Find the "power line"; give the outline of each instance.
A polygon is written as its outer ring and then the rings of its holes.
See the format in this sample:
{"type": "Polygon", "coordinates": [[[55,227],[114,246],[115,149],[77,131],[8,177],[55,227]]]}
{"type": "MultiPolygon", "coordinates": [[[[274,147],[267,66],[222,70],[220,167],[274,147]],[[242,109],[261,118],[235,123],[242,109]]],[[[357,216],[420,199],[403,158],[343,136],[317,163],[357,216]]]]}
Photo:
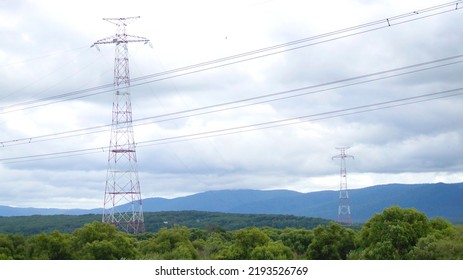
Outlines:
{"type": "MultiPolygon", "coordinates": [[[[29,87],[39,82],[44,80],[44,78],[51,76],[55,73],[62,71],[65,66],[69,64],[70,61],[73,61],[77,58],[71,57],[73,58],[70,58],[58,67],[53,70],[53,71],[46,73],[41,73],[35,77],[36,78],[31,81],[25,82],[21,84],[21,86],[17,89],[10,92],[2,96],[0,96],[0,100],[4,100],[14,95],[16,95],[20,92],[29,87]]],[[[84,49],[80,48],[79,49],[83,50],[77,54],[79,59],[86,51],[87,53],[89,49],[84,49]]],[[[43,93],[46,90],[41,90],[43,91],[36,92],[32,98],[43,93]]],[[[93,62],[89,64],[84,68],[90,67],[89,66],[94,63],[93,62]]],[[[55,87],[58,84],[58,83],[55,83],[55,87]]],[[[82,69],[78,71],[78,72],[82,71],[82,69]]],[[[73,77],[76,74],[72,74],[73,77]]],[[[59,82],[60,83],[64,81],[63,80],[59,82]]],[[[66,77],[65,80],[68,78],[70,77],[66,77]]]]}
{"type": "Polygon", "coordinates": [[[230,60],[238,59],[244,57],[264,52],[271,51],[293,45],[317,40],[336,35],[376,25],[382,25],[379,27],[341,36],[304,45],[281,50],[230,62],[206,68],[157,79],[135,84],[135,86],[164,80],[187,75],[226,66],[248,61],[290,51],[312,46],[362,34],[390,27],[394,25],[398,25],[426,18],[454,11],[460,9],[459,7],[436,13],[424,16],[417,17],[416,19],[406,20],[394,23],[394,21],[411,16],[416,16],[422,13],[432,11],[446,7],[453,7],[455,2],[450,3],[437,6],[389,18],[331,32],[274,46],[227,57],[171,70],[141,77],[134,79],[134,82],[147,79],[192,69],[230,60]]]}
{"type": "MultiPolygon", "coordinates": [[[[457,3],[463,2],[463,1],[456,1],[431,7],[400,15],[388,18],[354,26],[318,35],[297,40],[285,43],[263,48],[230,56],[212,60],[175,69],[150,75],[139,77],[132,80],[134,82],[151,78],[165,75],[200,67],[206,66],[217,63],[236,59],[279,49],[321,39],[328,37],[369,27],[379,25],[383,26],[379,28],[383,28],[408,22],[411,21],[402,21],[395,23],[393,22],[410,17],[415,17],[422,14],[427,13],[445,8],[453,8],[439,13],[428,15],[431,16],[453,11],[460,8],[453,9],[457,3]]],[[[293,50],[304,47],[312,46],[313,44],[312,44],[284,50],[282,52],[293,50]]],[[[426,18],[426,16],[419,16],[418,19],[426,18]]],[[[316,44],[327,42],[327,41],[317,42],[316,44]]],[[[352,35],[357,35],[362,33],[355,33],[352,35]]],[[[271,53],[272,55],[281,52],[271,53]]],[[[376,28],[370,31],[378,30],[376,28]]],[[[260,56],[256,58],[262,57],[260,56]]]]}
{"type": "MultiPolygon", "coordinates": [[[[441,67],[448,66],[463,62],[463,60],[460,60],[413,70],[406,72],[375,78],[370,77],[379,76],[405,70],[434,64],[448,61],[463,57],[463,54],[452,56],[421,63],[386,70],[319,84],[264,95],[197,108],[137,119],[132,121],[135,126],[171,121],[196,116],[226,111],[266,103],[278,101],[317,93],[324,92],[381,80],[434,69],[441,67]],[[310,89],[315,89],[320,87],[321,89],[299,93],[288,96],[278,97],[279,96],[310,89]],[[277,97],[276,98],[260,101],[255,101],[270,97],[277,97]],[[341,84],[346,82],[355,81],[357,79],[362,81],[345,84],[341,84]],[[325,88],[324,87],[337,84],[342,85],[325,88]],[[219,108],[225,106],[236,105],[231,107],[219,108]],[[254,101],[255,102],[249,103],[244,102],[254,101]],[[367,77],[372,79],[364,80],[367,77]],[[204,111],[208,109],[214,110],[204,111]],[[240,105],[235,104],[245,103],[240,105]],[[190,113],[186,115],[183,114],[190,113]]],[[[0,142],[3,147],[33,143],[86,135],[108,131],[112,124],[103,125],[43,135],[4,141],[0,142]]]]}
{"type": "MultiPolygon", "coordinates": [[[[396,16],[330,32],[289,42],[268,47],[238,54],[191,65],[131,79],[131,87],[133,87],[192,74],[248,61],[315,45],[374,31],[392,26],[406,23],[458,10],[463,7],[457,4],[463,3],[463,0],[438,5],[396,16]],[[329,39],[325,39],[337,35],[380,25],[377,27],[329,39]],[[315,41],[309,44],[288,48],[287,47],[305,43],[315,41]],[[187,71],[197,68],[202,68],[192,71],[187,71]],[[228,62],[218,65],[214,65],[223,62],[228,62]],[[206,68],[201,67],[211,66],[206,68]],[[157,77],[168,76],[161,78],[157,77]],[[319,41],[315,40],[324,39],[319,41]],[[447,10],[439,11],[443,9],[447,10]],[[410,19],[407,18],[414,17],[410,19]]],[[[112,91],[113,84],[107,84],[89,88],[65,93],[36,100],[27,101],[2,107],[0,107],[0,113],[7,113],[21,110],[30,109],[67,101],[89,97],[112,91]],[[18,109],[8,110],[16,107],[23,107],[18,109]],[[49,101],[48,103],[42,103],[49,101]]]]}
{"type": "MultiPolygon", "coordinates": [[[[369,112],[392,108],[410,105],[440,99],[453,97],[463,95],[463,87],[453,89],[425,94],[409,97],[374,103],[342,109],[302,116],[248,125],[208,131],[190,134],[164,138],[141,141],[137,143],[137,148],[140,148],[154,145],[174,143],[176,142],[196,140],[206,138],[221,136],[254,131],[298,124],[306,122],[312,122],[352,115],[369,112]]],[[[108,150],[108,146],[100,147],[75,150],[25,156],[5,158],[0,158],[0,162],[15,163],[37,160],[51,159],[68,155],[76,156],[108,150]]]]}
{"type": "Polygon", "coordinates": [[[14,65],[27,63],[32,61],[50,57],[62,55],[67,53],[72,52],[79,50],[87,49],[89,47],[87,46],[83,46],[75,48],[58,51],[50,52],[39,55],[21,60],[16,61],[3,64],[0,65],[0,68],[7,67],[14,65]]]}
{"type": "Polygon", "coordinates": [[[192,134],[166,138],[139,142],[138,144],[142,144],[166,141],[164,144],[175,142],[175,140],[185,138],[185,141],[211,137],[220,136],[239,133],[271,128],[292,125],[307,122],[317,121],[350,115],[368,112],[420,103],[433,100],[463,95],[463,92],[457,93],[453,92],[463,91],[463,87],[450,90],[443,91],[411,97],[376,103],[365,105],[357,106],[345,109],[336,110],[308,115],[285,119],[266,122],[255,124],[236,127],[217,130],[192,134]],[[199,135],[199,138],[190,139],[190,137],[195,137],[199,135]],[[447,93],[448,95],[440,96],[447,93]],[[202,137],[202,136],[207,135],[209,136],[202,137]]]}

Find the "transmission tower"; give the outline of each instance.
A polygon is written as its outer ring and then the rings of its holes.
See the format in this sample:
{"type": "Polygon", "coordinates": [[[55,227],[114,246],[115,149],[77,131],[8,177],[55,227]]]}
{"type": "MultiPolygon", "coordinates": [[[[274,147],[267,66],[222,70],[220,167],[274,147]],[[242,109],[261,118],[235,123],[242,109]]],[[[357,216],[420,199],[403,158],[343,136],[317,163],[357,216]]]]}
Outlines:
{"type": "Polygon", "coordinates": [[[343,224],[352,225],[351,214],[349,196],[347,186],[347,182],[346,163],[345,159],[348,158],[354,158],[354,157],[345,153],[346,149],[349,149],[349,147],[341,147],[336,149],[340,150],[340,154],[332,157],[332,159],[338,158],[341,159],[340,178],[340,189],[339,193],[338,214],[338,223],[343,224]]]}
{"type": "Polygon", "coordinates": [[[117,31],[115,35],[96,41],[91,47],[103,44],[115,44],[114,81],[114,89],[112,113],[112,123],[108,157],[108,163],[104,199],[104,206],[102,222],[116,225],[117,229],[129,233],[137,234],[144,231],[144,219],[143,215],[141,193],[137,167],[136,146],[134,139],[131,104],[130,97],[130,83],[128,49],[128,43],[135,42],[140,42],[149,43],[148,39],[142,37],[129,35],[126,32],[126,26],[140,17],[129,17],[127,18],[104,18],[103,20],[107,21],[117,26],[117,31]]]}

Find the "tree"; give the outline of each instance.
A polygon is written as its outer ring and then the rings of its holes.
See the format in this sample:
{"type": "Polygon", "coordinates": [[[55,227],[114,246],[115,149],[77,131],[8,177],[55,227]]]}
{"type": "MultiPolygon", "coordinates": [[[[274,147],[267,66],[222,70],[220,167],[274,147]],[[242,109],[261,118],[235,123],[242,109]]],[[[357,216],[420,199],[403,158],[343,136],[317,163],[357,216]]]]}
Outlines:
{"type": "Polygon", "coordinates": [[[312,241],[314,237],[314,234],[312,230],[302,229],[288,228],[284,230],[280,236],[280,238],[284,245],[288,246],[290,248],[299,256],[303,255],[306,252],[309,245],[312,241]]]}
{"type": "Polygon", "coordinates": [[[224,259],[235,259],[244,260],[251,259],[251,252],[257,247],[267,245],[271,240],[263,231],[255,227],[243,229],[233,232],[233,236],[232,245],[224,250],[223,255],[224,259]]]}
{"type": "Polygon", "coordinates": [[[283,244],[280,240],[275,242],[271,242],[265,245],[259,246],[253,249],[250,255],[250,259],[257,260],[290,260],[294,259],[294,255],[291,249],[283,244]]]}
{"type": "Polygon", "coordinates": [[[410,259],[427,260],[444,260],[463,259],[463,227],[455,227],[447,221],[441,218],[430,219],[431,232],[425,237],[420,238],[416,245],[406,257],[410,259]]]}
{"type": "Polygon", "coordinates": [[[27,259],[25,247],[26,243],[26,239],[23,235],[17,234],[0,234],[0,260],[6,260],[10,259],[17,260],[22,260],[27,259]]]}
{"type": "Polygon", "coordinates": [[[72,236],[68,234],[64,234],[54,230],[51,234],[42,233],[29,238],[26,244],[26,249],[27,255],[29,259],[61,260],[66,260],[73,259],[73,251],[71,245],[71,240],[72,236]]]}
{"type": "Polygon", "coordinates": [[[0,260],[6,260],[13,259],[14,251],[14,246],[13,242],[9,236],[4,234],[0,234],[0,260]]]}
{"type": "Polygon", "coordinates": [[[332,222],[325,226],[318,226],[313,231],[313,237],[312,241],[308,247],[306,252],[306,256],[308,259],[319,260],[335,260],[346,259],[349,252],[355,248],[355,241],[356,233],[351,229],[345,228],[337,223],[332,222]]]}
{"type": "Polygon", "coordinates": [[[264,227],[259,229],[268,236],[271,240],[275,241],[280,240],[280,236],[282,232],[282,230],[280,229],[268,227],[264,227]]]}
{"type": "Polygon", "coordinates": [[[98,222],[95,222],[88,224],[81,228],[76,230],[73,234],[74,237],[72,246],[76,253],[76,258],[80,259],[101,260],[133,259],[137,256],[137,251],[135,247],[135,239],[126,233],[117,231],[115,226],[111,224],[98,222]]]}
{"type": "Polygon", "coordinates": [[[185,227],[174,226],[172,229],[162,228],[154,238],[145,241],[140,244],[140,250],[145,258],[151,259],[186,260],[199,259],[199,254],[190,240],[191,231],[185,227]]]}
{"type": "Polygon", "coordinates": [[[222,232],[212,232],[204,242],[198,243],[203,240],[197,240],[193,241],[193,244],[200,253],[202,259],[224,259],[223,253],[231,244],[226,235],[222,232]]]}
{"type": "Polygon", "coordinates": [[[360,242],[362,249],[352,258],[371,259],[387,259],[391,260],[398,259],[404,259],[409,251],[416,245],[419,239],[426,236],[430,231],[431,227],[425,214],[411,208],[405,209],[396,206],[385,209],[381,214],[375,214],[362,228],[360,234],[360,242]]]}
{"type": "Polygon", "coordinates": [[[205,230],[193,228],[194,229],[190,229],[190,238],[189,236],[190,241],[201,240],[199,239],[206,240],[208,236],[208,232],[205,230]]]}
{"type": "Polygon", "coordinates": [[[454,236],[456,234],[456,230],[454,226],[448,221],[443,218],[439,217],[429,220],[430,231],[430,234],[436,235],[436,236],[441,238],[454,236]]]}

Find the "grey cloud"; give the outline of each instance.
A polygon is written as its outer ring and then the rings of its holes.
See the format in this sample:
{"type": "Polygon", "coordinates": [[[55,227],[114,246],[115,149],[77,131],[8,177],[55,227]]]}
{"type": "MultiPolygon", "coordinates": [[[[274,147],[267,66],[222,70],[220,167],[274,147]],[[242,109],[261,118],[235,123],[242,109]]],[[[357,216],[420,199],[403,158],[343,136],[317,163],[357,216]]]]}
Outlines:
{"type": "MultiPolygon", "coordinates": [[[[250,132],[191,141],[141,147],[137,150],[143,196],[172,196],[222,188],[285,188],[303,190],[326,189],[337,185],[338,162],[331,160],[337,146],[353,146],[349,151],[357,157],[348,168],[358,176],[355,187],[376,180],[374,173],[400,177],[406,171],[408,177],[427,178],[436,172],[453,181],[461,165],[461,120],[462,100],[460,96],[440,100],[317,121],[250,132]]],[[[192,109],[337,80],[427,61],[457,54],[462,42],[458,32],[462,16],[444,15],[276,55],[132,88],[132,106],[135,119],[192,109]]],[[[223,16],[204,16],[218,20],[215,26],[197,17],[188,27],[177,18],[162,16],[156,8],[157,16],[143,17],[129,32],[153,39],[154,50],[134,45],[130,46],[131,73],[134,78],[323,33],[337,28],[370,21],[380,16],[402,12],[404,9],[391,10],[395,4],[391,2],[370,3],[366,8],[358,1],[338,3],[344,15],[333,9],[329,15],[321,15],[329,6],[317,8],[300,2],[294,6],[276,2],[234,10],[236,14],[223,16]],[[348,17],[359,9],[376,13],[348,17]],[[245,15],[240,22],[234,21],[237,15],[245,15]],[[331,16],[340,18],[340,22],[329,21],[331,16]]],[[[109,11],[99,4],[80,22],[67,10],[58,11],[36,4],[11,7],[12,13],[23,13],[15,28],[6,31],[14,38],[3,45],[0,54],[22,63],[1,69],[9,78],[0,81],[1,90],[11,95],[0,100],[7,104],[65,93],[80,89],[112,83],[114,46],[103,46],[100,52],[89,48],[93,42],[114,32],[114,27],[102,21],[105,12],[116,14],[120,3],[116,2],[109,11]],[[36,58],[41,54],[53,54],[56,49],[60,53],[46,58],[36,58]]],[[[429,71],[260,105],[135,127],[136,142],[158,139],[309,115],[461,87],[461,64],[429,71]]],[[[42,195],[32,191],[26,202],[34,205],[34,196],[44,200],[49,192],[56,192],[64,204],[72,205],[72,197],[94,202],[101,198],[107,158],[106,150],[90,155],[1,165],[11,184],[16,176],[23,176],[18,192],[7,199],[12,204],[31,187],[45,186],[42,195]],[[83,192],[78,195],[72,192],[81,187],[83,192]]],[[[5,140],[108,124],[111,120],[112,92],[17,113],[0,115],[5,140]]],[[[77,149],[108,146],[109,136],[108,132],[2,149],[1,158],[77,149]]],[[[144,7],[144,15],[148,14],[147,3],[142,1],[130,6],[130,12],[144,7]]],[[[68,7],[79,7],[75,1],[68,7]]],[[[165,11],[176,11],[170,5],[165,11]]],[[[191,15],[180,11],[189,20],[191,15]]],[[[0,188],[8,188],[8,184],[2,184],[0,188]]]]}

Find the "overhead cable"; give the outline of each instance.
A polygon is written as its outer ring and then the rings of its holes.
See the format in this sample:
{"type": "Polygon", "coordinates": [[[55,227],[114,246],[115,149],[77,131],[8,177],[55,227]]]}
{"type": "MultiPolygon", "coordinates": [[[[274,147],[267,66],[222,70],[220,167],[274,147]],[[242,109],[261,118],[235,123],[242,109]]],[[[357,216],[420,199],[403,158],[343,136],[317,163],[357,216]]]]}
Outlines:
{"type": "MultiPolygon", "coordinates": [[[[463,2],[463,0],[438,5],[395,16],[326,33],[264,48],[195,64],[166,71],[130,79],[130,87],[134,87],[146,84],[174,78],[214,69],[285,52],[291,51],[311,46],[382,29],[438,15],[455,11],[461,9],[463,5],[458,6],[463,2]],[[338,37],[333,36],[343,35],[338,37]]],[[[84,98],[110,92],[112,91],[113,84],[107,84],[98,86],[74,91],[35,100],[32,100],[0,107],[0,113],[7,113],[22,110],[30,109],[62,102],[84,98]]]]}
{"type": "MultiPolygon", "coordinates": [[[[226,128],[170,137],[141,141],[137,143],[137,148],[140,148],[153,145],[166,144],[183,141],[187,141],[247,132],[277,127],[293,125],[308,122],[313,122],[328,119],[380,110],[397,107],[410,105],[440,99],[453,97],[463,95],[463,87],[453,89],[414,96],[386,101],[373,103],[346,108],[296,117],[277,120],[241,126],[226,128]]],[[[0,162],[12,163],[16,163],[25,161],[50,159],[67,155],[74,156],[106,151],[110,148],[106,146],[99,147],[49,153],[5,158],[0,158],[0,162]]]]}
{"type": "MultiPolygon", "coordinates": [[[[347,87],[381,80],[405,75],[457,64],[463,62],[463,60],[459,60],[442,64],[427,67],[385,76],[387,74],[449,61],[463,57],[463,54],[430,61],[387,70],[362,75],[343,79],[284,91],[233,101],[207,106],[153,116],[136,119],[132,121],[133,126],[138,126],[181,119],[191,117],[221,112],[266,103],[278,101],[302,96],[312,94],[330,91],[347,87]],[[329,87],[326,86],[341,84],[341,85],[329,87]],[[321,88],[321,89],[309,91],[306,90],[321,88]],[[357,80],[361,81],[353,82],[357,80]],[[305,92],[297,93],[301,91],[305,92]],[[372,77],[379,76],[375,78],[372,77]]],[[[80,136],[109,131],[111,124],[106,124],[92,127],[72,130],[36,136],[1,141],[0,146],[6,147],[7,146],[27,144],[65,138],[80,136]]]]}

